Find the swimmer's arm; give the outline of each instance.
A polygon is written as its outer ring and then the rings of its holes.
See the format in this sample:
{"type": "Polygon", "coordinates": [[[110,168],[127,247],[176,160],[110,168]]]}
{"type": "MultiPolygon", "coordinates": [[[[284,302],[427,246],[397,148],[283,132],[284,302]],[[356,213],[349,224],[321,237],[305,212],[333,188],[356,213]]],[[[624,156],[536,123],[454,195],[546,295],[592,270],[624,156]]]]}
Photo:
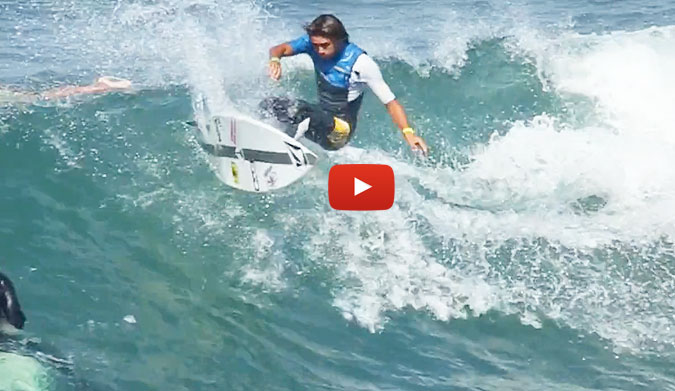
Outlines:
{"type": "Polygon", "coordinates": [[[95,94],[107,92],[115,90],[128,90],[131,86],[131,81],[124,79],[107,76],[98,78],[94,83],[84,86],[65,86],[45,91],[40,94],[41,98],[49,100],[63,98],[75,95],[86,94],[95,94]]]}
{"type": "Polygon", "coordinates": [[[45,91],[40,95],[45,99],[55,99],[67,97],[74,95],[83,94],[87,94],[100,93],[108,90],[103,86],[93,84],[86,86],[65,86],[45,91]]]}

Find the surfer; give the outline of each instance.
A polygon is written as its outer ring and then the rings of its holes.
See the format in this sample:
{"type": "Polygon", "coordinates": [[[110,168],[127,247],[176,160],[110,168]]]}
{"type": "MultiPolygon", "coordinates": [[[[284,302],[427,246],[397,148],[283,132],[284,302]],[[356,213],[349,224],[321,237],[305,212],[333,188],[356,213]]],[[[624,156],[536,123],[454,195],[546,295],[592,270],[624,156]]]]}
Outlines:
{"type": "Polygon", "coordinates": [[[72,361],[58,357],[51,347],[38,339],[30,338],[15,339],[17,331],[6,325],[8,324],[17,329],[23,329],[26,318],[22,310],[12,281],[4,274],[0,272],[0,390],[35,390],[52,389],[46,385],[52,383],[51,372],[42,364],[47,364],[52,368],[61,372],[69,377],[76,390],[92,390],[84,380],[74,376],[73,365],[72,361]]]}
{"type": "Polygon", "coordinates": [[[103,76],[96,79],[93,84],[82,86],[64,86],[44,91],[39,93],[35,92],[17,90],[0,85],[0,103],[33,103],[39,100],[53,100],[67,97],[75,95],[90,94],[98,94],[116,90],[127,90],[131,88],[131,82],[126,79],[109,76],[103,76]]]}
{"type": "Polygon", "coordinates": [[[403,107],[396,99],[390,88],[383,78],[379,67],[365,51],[349,41],[349,36],[340,20],[333,15],[325,14],[319,16],[305,27],[306,34],[294,40],[274,46],[269,51],[268,74],[273,79],[278,81],[282,73],[281,58],[306,53],[311,57],[314,65],[319,103],[315,105],[305,101],[281,97],[271,97],[261,101],[261,108],[264,113],[272,116],[287,126],[289,133],[297,139],[304,136],[317,143],[326,149],[335,150],[341,148],[350,140],[354,133],[365,87],[368,86],[385,106],[392,119],[413,151],[420,151],[426,155],[428,149],[426,143],[413,129],[409,124],[403,107]]]}
{"type": "Polygon", "coordinates": [[[10,279],[2,273],[0,273],[0,323],[6,322],[18,329],[22,329],[24,325],[26,318],[22,311],[13,285],[10,279]]]}

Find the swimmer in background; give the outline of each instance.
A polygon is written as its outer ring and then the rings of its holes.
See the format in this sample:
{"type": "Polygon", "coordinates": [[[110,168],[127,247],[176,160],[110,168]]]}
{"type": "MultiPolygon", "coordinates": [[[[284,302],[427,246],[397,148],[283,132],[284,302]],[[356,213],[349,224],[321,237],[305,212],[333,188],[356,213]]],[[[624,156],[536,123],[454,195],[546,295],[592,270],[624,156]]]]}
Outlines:
{"type": "Polygon", "coordinates": [[[33,92],[18,90],[0,85],[0,104],[19,103],[30,104],[40,100],[44,101],[55,100],[76,95],[91,94],[99,94],[119,90],[129,90],[132,84],[130,80],[109,76],[98,77],[93,84],[82,86],[64,86],[40,92],[33,92]]]}

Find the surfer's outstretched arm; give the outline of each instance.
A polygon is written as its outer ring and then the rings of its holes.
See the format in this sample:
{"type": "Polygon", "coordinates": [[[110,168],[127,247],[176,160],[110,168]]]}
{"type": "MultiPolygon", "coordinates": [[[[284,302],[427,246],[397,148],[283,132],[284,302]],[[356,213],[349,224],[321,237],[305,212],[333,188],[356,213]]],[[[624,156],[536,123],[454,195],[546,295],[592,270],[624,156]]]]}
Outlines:
{"type": "Polygon", "coordinates": [[[361,81],[366,83],[372,91],[385,106],[392,120],[397,126],[401,132],[405,140],[413,151],[421,151],[425,156],[428,152],[428,148],[424,140],[420,136],[416,135],[409,123],[403,106],[397,101],[395,96],[386,82],[379,67],[372,58],[363,53],[358,59],[354,66],[354,71],[358,65],[358,74],[361,81]]]}
{"type": "Polygon", "coordinates": [[[422,152],[426,155],[428,154],[428,148],[424,140],[420,136],[416,135],[414,130],[410,127],[403,106],[395,99],[385,105],[393,121],[401,131],[404,138],[411,148],[414,151],[418,150],[422,152]]]}
{"type": "Polygon", "coordinates": [[[269,50],[269,58],[268,73],[271,78],[275,80],[279,80],[282,72],[280,60],[281,57],[291,56],[295,54],[293,49],[289,43],[283,43],[272,47],[269,50]]]}

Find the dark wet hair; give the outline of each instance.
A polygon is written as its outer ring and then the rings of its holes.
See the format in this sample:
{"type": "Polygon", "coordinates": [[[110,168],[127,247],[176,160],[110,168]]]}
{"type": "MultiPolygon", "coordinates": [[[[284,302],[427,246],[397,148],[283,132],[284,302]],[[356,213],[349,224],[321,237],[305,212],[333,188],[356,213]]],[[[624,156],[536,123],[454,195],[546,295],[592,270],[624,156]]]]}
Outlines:
{"type": "Polygon", "coordinates": [[[322,14],[316,18],[310,23],[303,27],[309,36],[321,36],[337,41],[343,41],[348,42],[349,36],[343,24],[338,18],[331,14],[322,14]]]}

